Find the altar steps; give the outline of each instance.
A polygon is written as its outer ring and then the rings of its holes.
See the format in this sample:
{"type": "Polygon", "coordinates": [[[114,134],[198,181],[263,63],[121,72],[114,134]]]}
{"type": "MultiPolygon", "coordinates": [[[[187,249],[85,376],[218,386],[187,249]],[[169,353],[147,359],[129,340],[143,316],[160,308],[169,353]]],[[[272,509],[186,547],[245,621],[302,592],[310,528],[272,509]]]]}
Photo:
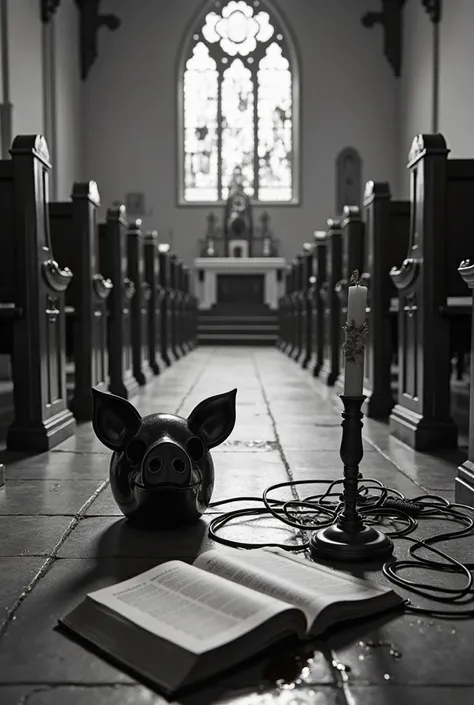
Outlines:
{"type": "Polygon", "coordinates": [[[213,309],[209,311],[201,311],[198,316],[198,343],[202,345],[244,345],[275,346],[278,335],[278,314],[269,309],[264,312],[252,310],[244,313],[242,311],[229,313],[213,309]]]}

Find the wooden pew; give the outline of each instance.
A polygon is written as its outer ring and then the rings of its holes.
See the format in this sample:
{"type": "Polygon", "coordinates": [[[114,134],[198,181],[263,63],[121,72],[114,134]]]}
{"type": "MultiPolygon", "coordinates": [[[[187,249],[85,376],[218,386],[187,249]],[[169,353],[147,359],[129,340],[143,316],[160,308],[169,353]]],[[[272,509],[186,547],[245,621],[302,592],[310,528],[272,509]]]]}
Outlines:
{"type": "Polygon", "coordinates": [[[340,309],[341,303],[336,291],[336,284],[342,279],[342,232],[340,219],[328,219],[327,242],[326,281],[322,285],[322,290],[321,294],[324,300],[324,361],[319,373],[320,378],[327,386],[333,386],[338,378],[340,367],[340,349],[342,338],[340,309]]]}
{"type": "Polygon", "coordinates": [[[291,261],[291,280],[289,302],[289,341],[288,345],[285,349],[286,354],[291,357],[294,355],[298,342],[298,314],[299,316],[297,297],[298,299],[298,262],[296,258],[291,261]]]}
{"type": "Polygon", "coordinates": [[[13,384],[14,420],[7,432],[7,446],[8,450],[41,452],[48,450],[74,434],[76,425],[73,415],[67,406],[65,334],[65,293],[72,278],[71,270],[59,268],[52,250],[49,228],[48,209],[48,177],[51,167],[47,143],[41,135],[16,136],[10,151],[11,159],[0,161],[0,197],[3,231],[2,254],[0,266],[0,353],[11,355],[13,384]]]}
{"type": "Polygon", "coordinates": [[[100,268],[105,276],[113,282],[113,288],[107,300],[108,306],[108,347],[109,369],[109,391],[114,394],[128,399],[132,398],[138,391],[138,384],[133,374],[133,368],[131,338],[131,302],[135,294],[135,285],[128,275],[127,234],[128,224],[126,218],[126,211],[124,205],[108,209],[105,223],[99,224],[99,256],[100,268]]]}
{"type": "Polygon", "coordinates": [[[194,278],[191,272],[189,274],[189,290],[191,293],[191,331],[192,349],[196,348],[198,345],[198,299],[194,293],[192,285],[194,278]]]}
{"type": "Polygon", "coordinates": [[[451,322],[463,320],[464,328],[470,330],[472,302],[465,295],[465,286],[457,272],[458,264],[466,255],[472,257],[473,243],[474,160],[448,159],[448,150],[443,135],[436,134],[415,136],[409,156],[409,167],[411,175],[411,204],[412,212],[408,252],[402,264],[390,272],[399,294],[399,398],[390,415],[390,429],[392,434],[417,450],[455,447],[457,443],[457,427],[450,414],[450,378],[451,322]]]}
{"type": "Polygon", "coordinates": [[[149,296],[147,302],[147,319],[146,323],[147,329],[147,357],[149,366],[156,376],[164,369],[165,365],[161,358],[161,304],[164,293],[159,280],[159,267],[157,241],[158,234],[155,230],[144,234],[143,239],[144,260],[145,266],[144,277],[149,286],[149,296]]]}
{"type": "Polygon", "coordinates": [[[468,456],[464,463],[458,468],[457,475],[455,482],[455,502],[468,505],[474,508],[474,339],[474,326],[472,320],[474,313],[472,306],[474,295],[474,266],[469,259],[461,262],[458,270],[465,283],[472,290],[471,299],[471,348],[470,381],[469,431],[469,439],[468,456]]]}
{"type": "MultiPolygon", "coordinates": [[[[193,314],[192,318],[193,324],[192,323],[193,333],[193,343],[194,347],[198,347],[198,324],[199,306],[199,302],[197,297],[193,292],[192,296],[193,308],[193,314]]],[[[191,280],[194,281],[194,276],[191,280]]]]}
{"type": "Polygon", "coordinates": [[[54,202],[49,204],[49,214],[52,244],[59,261],[74,263],[74,276],[66,292],[66,325],[67,355],[74,362],[74,390],[70,407],[77,420],[92,420],[92,406],[91,387],[106,391],[108,386],[107,305],[107,299],[113,286],[109,279],[104,279],[99,270],[99,254],[97,212],[100,202],[99,192],[95,182],[74,183],[70,202],[54,202]]]}
{"type": "Polygon", "coordinates": [[[308,368],[312,359],[313,340],[312,331],[313,319],[312,314],[311,301],[312,297],[310,293],[311,285],[311,279],[313,271],[313,251],[314,247],[312,243],[304,243],[303,248],[302,277],[303,281],[302,298],[301,304],[302,308],[301,315],[302,341],[301,366],[304,369],[308,368]]]}
{"type": "MultiPolygon", "coordinates": [[[[339,329],[342,342],[342,330],[347,320],[348,290],[350,277],[356,269],[362,275],[364,262],[365,225],[362,219],[359,206],[347,205],[343,209],[343,217],[341,222],[342,254],[341,278],[335,285],[335,290],[340,302],[340,318],[339,329]]],[[[344,354],[340,343],[339,348],[339,374],[335,383],[336,391],[341,395],[344,385],[344,354]]]]}
{"type": "Polygon", "coordinates": [[[295,261],[293,260],[288,266],[286,300],[286,340],[282,350],[285,354],[289,355],[294,345],[294,304],[295,282],[295,261]]]}
{"type": "Polygon", "coordinates": [[[188,323],[187,346],[190,351],[196,347],[196,340],[193,333],[193,329],[195,312],[195,307],[197,303],[191,291],[191,284],[192,278],[191,271],[187,265],[184,266],[185,278],[185,291],[187,299],[188,319],[188,323]]]}
{"type": "Polygon", "coordinates": [[[325,290],[324,286],[327,280],[327,235],[326,231],[314,231],[314,238],[313,272],[310,291],[311,299],[313,344],[312,342],[313,360],[311,367],[313,376],[318,377],[324,362],[324,347],[325,335],[324,331],[325,315],[325,301],[324,296],[325,290]]]}
{"type": "Polygon", "coordinates": [[[145,276],[144,242],[141,231],[141,218],[129,224],[127,235],[128,278],[135,283],[135,294],[131,300],[131,328],[132,366],[134,376],[140,386],[146,385],[155,374],[149,356],[148,325],[148,311],[151,294],[151,287],[145,276]]]}
{"type": "Polygon", "coordinates": [[[293,297],[294,313],[294,335],[293,348],[290,352],[290,357],[296,361],[300,360],[303,350],[303,331],[304,325],[303,318],[304,304],[303,281],[304,259],[302,254],[298,253],[295,259],[295,289],[293,297]]]}
{"type": "Polygon", "coordinates": [[[278,334],[276,342],[276,347],[282,352],[286,344],[287,336],[287,301],[289,290],[289,269],[288,264],[283,272],[283,291],[282,295],[279,299],[278,306],[278,334]]]}
{"type": "Polygon", "coordinates": [[[394,305],[394,298],[398,304],[398,293],[390,276],[390,270],[394,263],[402,261],[408,249],[410,216],[410,201],[392,201],[389,183],[368,181],[366,185],[364,197],[365,232],[366,244],[362,283],[368,287],[367,315],[368,331],[366,338],[364,393],[367,397],[364,407],[364,413],[369,417],[381,419],[388,418],[396,401],[393,395],[391,373],[392,363],[397,356],[398,340],[398,306],[394,305]]]}
{"type": "Polygon", "coordinates": [[[189,320],[190,330],[190,337],[189,342],[191,350],[196,348],[198,344],[197,341],[197,329],[198,307],[198,300],[191,291],[191,286],[192,276],[190,271],[188,274],[188,278],[189,304],[190,316],[189,320]]]}
{"type": "Polygon", "coordinates": [[[161,356],[166,365],[170,366],[172,363],[171,338],[171,320],[172,313],[171,311],[170,284],[169,280],[170,272],[169,251],[170,247],[168,243],[162,243],[158,245],[159,269],[159,282],[163,293],[161,301],[161,356]]]}
{"type": "Polygon", "coordinates": [[[180,356],[184,356],[188,351],[185,341],[185,329],[186,303],[184,291],[183,262],[178,257],[175,262],[176,272],[176,309],[177,319],[176,342],[180,356]]]}
{"type": "Polygon", "coordinates": [[[178,340],[179,330],[179,304],[178,281],[178,269],[177,262],[178,258],[175,253],[171,253],[169,257],[169,300],[170,322],[170,351],[175,360],[179,360],[182,356],[182,352],[179,348],[178,340]]]}
{"type": "Polygon", "coordinates": [[[190,290],[190,275],[188,266],[183,263],[181,274],[181,286],[183,297],[183,321],[182,328],[183,332],[182,337],[182,344],[186,354],[192,350],[191,329],[192,305],[190,290]]]}

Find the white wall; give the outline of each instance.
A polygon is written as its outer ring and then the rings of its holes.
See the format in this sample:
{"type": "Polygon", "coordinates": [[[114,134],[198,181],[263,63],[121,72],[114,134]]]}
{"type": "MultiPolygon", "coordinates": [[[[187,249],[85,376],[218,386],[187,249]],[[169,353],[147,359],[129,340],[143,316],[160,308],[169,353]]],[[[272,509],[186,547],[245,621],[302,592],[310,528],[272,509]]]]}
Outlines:
{"type": "Polygon", "coordinates": [[[451,150],[451,157],[474,158],[474,79],[473,75],[474,63],[474,2],[470,0],[450,0],[443,3],[443,16],[440,28],[440,77],[439,100],[439,131],[443,133],[451,150]]]}
{"type": "MultiPolygon", "coordinates": [[[[176,207],[176,53],[187,24],[197,5],[197,0],[103,0],[101,12],[116,12],[123,24],[115,33],[102,28],[98,35],[99,55],[85,84],[79,79],[78,12],[75,0],[63,0],[54,16],[55,124],[55,165],[59,199],[68,198],[74,179],[94,178],[98,181],[104,208],[130,191],[144,191],[152,212],[144,226],[158,227],[164,240],[173,229],[175,246],[189,262],[196,253],[196,241],[204,235],[207,207],[176,207]]],[[[407,156],[414,135],[433,130],[434,28],[420,0],[408,0],[404,9],[403,76],[395,81],[382,53],[383,37],[379,25],[368,31],[359,22],[364,12],[380,9],[379,0],[276,0],[294,32],[302,60],[302,205],[269,209],[275,234],[282,240],[282,255],[293,256],[295,249],[333,214],[335,191],[334,157],[346,145],[356,146],[364,157],[363,179],[389,179],[395,196],[408,197],[407,156]]],[[[445,135],[453,157],[474,157],[474,82],[471,75],[474,62],[474,2],[470,0],[444,1],[439,34],[439,130],[445,135]]],[[[10,87],[13,110],[13,135],[44,132],[44,82],[43,31],[38,0],[8,0],[10,87]]]]}
{"type": "Polygon", "coordinates": [[[29,134],[42,133],[44,129],[43,108],[43,63],[42,40],[42,25],[40,19],[40,3],[36,0],[8,0],[8,15],[10,78],[10,99],[13,105],[12,116],[12,137],[21,134],[29,134]]]}
{"type": "Polygon", "coordinates": [[[69,200],[74,181],[81,179],[84,168],[83,159],[85,136],[83,126],[83,83],[80,75],[79,54],[79,15],[76,3],[72,0],[63,0],[54,18],[55,61],[56,153],[56,160],[54,167],[57,171],[57,200],[69,200]]]}
{"type": "MultiPolygon", "coordinates": [[[[176,56],[185,28],[197,6],[196,0],[133,0],[104,0],[101,11],[117,13],[123,24],[116,32],[102,31],[99,38],[100,54],[87,81],[85,90],[86,174],[98,182],[103,207],[133,191],[143,191],[153,214],[145,219],[144,227],[157,227],[165,240],[171,228],[174,232],[174,247],[189,263],[197,253],[197,240],[205,235],[207,207],[177,207],[176,172],[176,56]]],[[[394,179],[396,174],[395,81],[382,55],[382,31],[364,29],[359,20],[366,11],[379,8],[378,0],[278,0],[278,5],[288,20],[299,45],[302,62],[302,201],[300,206],[283,206],[269,208],[274,235],[281,239],[283,256],[292,257],[315,228],[324,228],[326,219],[334,214],[335,186],[334,160],[339,150],[348,145],[356,147],[363,157],[363,179],[394,179]]]]}
{"type": "Polygon", "coordinates": [[[420,133],[432,132],[433,96],[433,82],[434,28],[420,0],[408,0],[404,8],[403,23],[404,27],[402,75],[399,80],[399,149],[398,160],[399,176],[392,189],[394,196],[406,199],[409,195],[409,180],[406,168],[410,147],[414,137],[420,133]]]}
{"type": "MultiPolygon", "coordinates": [[[[50,190],[56,200],[69,199],[73,182],[82,178],[83,134],[82,101],[82,87],[79,70],[79,18],[75,0],[63,0],[53,18],[54,28],[50,35],[54,44],[52,53],[54,60],[51,71],[46,60],[44,27],[41,21],[39,0],[7,0],[8,56],[8,70],[12,108],[12,130],[11,139],[20,134],[46,134],[48,127],[46,123],[46,100],[54,115],[52,122],[54,128],[49,145],[53,159],[54,182],[57,194],[50,190]],[[49,76],[53,76],[51,96],[46,89],[49,76]]],[[[10,379],[10,356],[0,356],[0,379],[10,379]]],[[[2,101],[6,98],[2,81],[2,101]]]]}
{"type": "Polygon", "coordinates": [[[407,156],[413,137],[420,132],[430,132],[435,129],[444,135],[451,151],[450,158],[474,158],[474,81],[472,75],[474,63],[474,43],[472,30],[474,26],[474,2],[470,0],[451,0],[443,2],[441,22],[439,26],[439,61],[437,113],[438,121],[436,129],[432,120],[437,112],[433,102],[433,88],[436,70],[434,51],[436,39],[434,28],[419,0],[408,0],[404,13],[404,44],[403,73],[400,83],[400,136],[399,171],[400,197],[409,197],[409,184],[406,169],[407,156]]]}
{"type": "MultiPolygon", "coordinates": [[[[53,164],[57,186],[57,199],[69,198],[73,181],[81,178],[83,149],[82,86],[79,70],[79,17],[76,3],[72,0],[63,0],[53,18],[54,64],[53,63],[55,93],[52,97],[55,130],[50,148],[54,157],[53,164]]],[[[41,21],[39,0],[8,0],[8,24],[10,100],[13,105],[12,114],[12,139],[19,134],[45,134],[47,127],[45,123],[45,88],[48,72],[44,49],[43,25],[41,21]]]]}

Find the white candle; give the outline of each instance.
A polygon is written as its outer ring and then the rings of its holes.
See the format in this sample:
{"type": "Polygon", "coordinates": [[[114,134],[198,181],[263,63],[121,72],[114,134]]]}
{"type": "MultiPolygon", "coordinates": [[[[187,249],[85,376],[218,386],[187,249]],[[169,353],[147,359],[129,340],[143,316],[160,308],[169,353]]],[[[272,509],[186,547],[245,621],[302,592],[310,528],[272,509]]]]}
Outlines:
{"type": "MultiPolygon", "coordinates": [[[[353,345],[346,346],[344,350],[344,359],[345,363],[344,374],[344,395],[349,396],[361,396],[363,392],[364,364],[365,333],[358,333],[355,338],[356,348],[362,348],[355,356],[350,354],[350,350],[354,351],[353,345]],[[348,356],[354,359],[348,359],[348,356]]],[[[358,285],[348,287],[347,325],[350,325],[352,321],[356,329],[360,329],[364,324],[366,319],[367,287],[358,285]]],[[[346,345],[348,341],[348,333],[346,333],[346,345]]]]}

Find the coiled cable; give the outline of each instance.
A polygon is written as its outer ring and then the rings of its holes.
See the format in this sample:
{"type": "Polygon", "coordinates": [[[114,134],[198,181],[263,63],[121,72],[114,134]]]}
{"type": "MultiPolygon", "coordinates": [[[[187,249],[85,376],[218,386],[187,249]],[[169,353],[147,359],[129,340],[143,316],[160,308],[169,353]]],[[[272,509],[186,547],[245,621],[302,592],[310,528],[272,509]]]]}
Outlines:
{"type": "MultiPolygon", "coordinates": [[[[471,535],[474,527],[474,508],[462,504],[452,503],[440,496],[428,494],[408,499],[399,491],[385,486],[381,481],[360,476],[357,507],[366,524],[378,524],[385,518],[391,525],[391,529],[385,532],[393,539],[404,539],[412,543],[409,550],[412,560],[399,560],[392,556],[382,567],[383,575],[392,583],[410,592],[440,603],[440,609],[413,605],[411,600],[406,600],[405,610],[441,618],[446,617],[469,618],[474,617],[474,608],[468,607],[474,600],[473,577],[474,563],[463,563],[434,545],[440,543],[471,535]],[[464,576],[464,584],[459,587],[446,587],[434,584],[427,578],[424,583],[409,579],[402,572],[419,570],[457,574],[464,576]],[[421,539],[412,535],[423,518],[436,519],[454,522],[462,527],[421,539]],[[436,555],[441,561],[418,555],[421,549],[436,555]],[[441,606],[449,604],[463,609],[445,609],[441,606]]],[[[305,533],[321,529],[336,522],[344,507],[343,497],[339,491],[343,482],[342,478],[334,481],[324,480],[296,480],[277,483],[266,488],[261,497],[243,496],[212,502],[210,508],[231,503],[252,502],[263,506],[241,508],[221,513],[210,521],[208,532],[211,539],[224,545],[246,550],[271,546],[293,552],[300,552],[309,550],[309,541],[305,533]],[[265,542],[252,543],[225,538],[218,532],[232,521],[244,517],[270,516],[296,530],[295,543],[265,542]],[[327,485],[325,491],[299,499],[281,500],[270,497],[275,491],[305,485],[321,485],[327,485]]]]}

